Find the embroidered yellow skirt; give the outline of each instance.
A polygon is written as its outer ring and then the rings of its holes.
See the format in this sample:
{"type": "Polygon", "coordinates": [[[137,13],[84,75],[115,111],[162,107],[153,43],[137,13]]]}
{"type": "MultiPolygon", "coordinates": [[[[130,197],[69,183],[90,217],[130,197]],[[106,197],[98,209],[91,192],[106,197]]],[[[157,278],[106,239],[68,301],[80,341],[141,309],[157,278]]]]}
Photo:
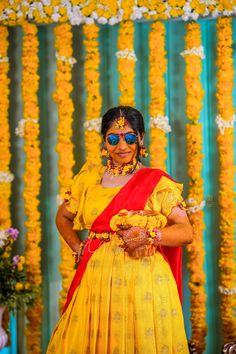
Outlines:
{"type": "Polygon", "coordinates": [[[57,324],[48,347],[47,353],[66,354],[158,354],[189,353],[184,327],[181,305],[179,299],[176,285],[169,266],[159,252],[152,256],[137,260],[130,258],[118,244],[119,240],[115,239],[102,245],[92,256],[88,264],[80,285],[76,291],[66,311],[57,324]]]}

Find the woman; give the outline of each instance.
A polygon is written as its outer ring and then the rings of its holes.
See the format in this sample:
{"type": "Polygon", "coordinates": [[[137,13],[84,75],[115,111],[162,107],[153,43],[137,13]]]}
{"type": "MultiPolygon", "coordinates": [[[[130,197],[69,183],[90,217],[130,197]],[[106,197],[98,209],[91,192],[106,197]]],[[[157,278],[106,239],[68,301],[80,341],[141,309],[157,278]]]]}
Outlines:
{"type": "Polygon", "coordinates": [[[182,205],[181,185],[175,182],[163,171],[144,167],[140,161],[139,156],[145,157],[143,116],[136,109],[126,106],[109,109],[102,119],[102,133],[104,140],[102,155],[108,157],[106,166],[94,166],[85,164],[79,174],[75,176],[70,190],[63,205],[59,208],[56,221],[60,233],[72,249],[79,264],[73,281],[69,291],[63,314],[52,336],[47,353],[68,354],[103,353],[121,354],[142,353],[188,353],[187,345],[180,301],[177,288],[181,288],[181,246],[192,242],[192,229],[182,205]],[[85,243],[79,241],[76,230],[89,229],[89,236],[85,243]]]}

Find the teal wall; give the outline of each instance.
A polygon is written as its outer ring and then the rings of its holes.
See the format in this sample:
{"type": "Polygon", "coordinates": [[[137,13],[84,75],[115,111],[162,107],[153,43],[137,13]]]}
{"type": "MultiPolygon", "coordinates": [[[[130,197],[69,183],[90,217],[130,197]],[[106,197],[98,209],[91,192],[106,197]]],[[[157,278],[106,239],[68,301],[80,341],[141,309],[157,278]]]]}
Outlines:
{"type": "MultiPolygon", "coordinates": [[[[58,119],[57,108],[52,99],[52,94],[55,89],[54,77],[55,73],[55,56],[53,26],[41,26],[39,30],[40,51],[40,87],[39,94],[40,110],[42,174],[42,185],[40,199],[40,206],[43,231],[42,239],[42,259],[44,310],[42,331],[43,335],[42,346],[44,352],[51,333],[58,317],[58,294],[61,283],[58,269],[59,261],[59,241],[54,221],[56,210],[56,196],[58,192],[57,173],[57,154],[55,150],[57,139],[57,125],[58,119]]],[[[217,289],[219,282],[218,261],[219,239],[218,176],[219,166],[216,133],[215,117],[217,112],[215,95],[216,91],[216,20],[199,20],[202,31],[202,40],[205,48],[206,58],[203,63],[202,83],[205,91],[204,106],[201,115],[201,121],[203,125],[203,139],[204,161],[203,172],[206,204],[205,211],[205,219],[206,227],[204,235],[204,239],[206,254],[205,262],[207,301],[207,318],[208,330],[206,354],[220,353],[222,342],[220,324],[219,294],[217,289]]],[[[185,137],[185,127],[187,120],[185,114],[185,94],[184,79],[185,63],[179,52],[184,50],[185,23],[181,21],[171,21],[165,23],[167,36],[166,43],[168,62],[168,70],[166,76],[167,90],[167,101],[166,110],[172,126],[172,132],[168,137],[168,170],[172,177],[185,185],[183,196],[187,196],[188,179],[187,175],[185,137]]],[[[23,252],[25,231],[24,224],[24,204],[22,194],[23,188],[24,156],[22,139],[13,134],[18,121],[22,118],[21,81],[21,54],[22,32],[20,27],[10,28],[10,75],[11,79],[10,110],[11,150],[13,157],[11,164],[11,170],[14,174],[12,204],[13,226],[21,231],[18,247],[23,252]]],[[[83,41],[82,27],[73,27],[73,38],[74,56],[77,60],[77,64],[73,68],[73,83],[74,89],[72,95],[75,106],[73,129],[74,133],[73,139],[76,162],[74,169],[75,174],[84,162],[84,141],[82,124],[85,118],[85,102],[86,94],[84,85],[83,68],[85,55],[83,41]]],[[[115,56],[118,31],[118,26],[102,26],[100,34],[101,74],[101,93],[103,97],[102,113],[110,107],[118,104],[119,97],[118,86],[117,60],[115,56]]],[[[138,60],[136,67],[136,107],[143,112],[147,129],[146,144],[149,144],[148,124],[149,116],[148,51],[148,34],[150,30],[150,23],[145,22],[135,24],[135,49],[138,60]]],[[[184,301],[183,306],[187,332],[189,339],[191,335],[189,305],[188,274],[186,268],[187,254],[184,253],[184,301]]],[[[23,334],[24,317],[19,313],[18,320],[18,353],[25,353],[25,342],[23,334]]],[[[235,47],[236,29],[236,19],[233,19],[234,33],[234,60],[236,55],[235,47]]],[[[236,106],[236,93],[234,89],[234,105],[236,106]]]]}

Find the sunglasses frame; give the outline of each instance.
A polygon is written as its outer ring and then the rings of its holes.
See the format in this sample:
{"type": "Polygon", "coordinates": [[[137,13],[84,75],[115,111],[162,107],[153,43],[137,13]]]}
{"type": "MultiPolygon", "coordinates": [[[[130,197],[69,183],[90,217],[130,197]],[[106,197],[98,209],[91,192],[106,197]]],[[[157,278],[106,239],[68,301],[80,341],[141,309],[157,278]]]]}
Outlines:
{"type": "Polygon", "coordinates": [[[138,135],[134,132],[127,132],[125,133],[112,133],[107,135],[105,139],[106,139],[106,140],[110,146],[117,146],[119,143],[121,138],[125,141],[127,145],[133,145],[137,143],[138,141],[138,135]],[[130,144],[127,142],[125,138],[127,134],[131,134],[135,136],[136,137],[136,141],[134,143],[130,144]],[[119,137],[119,139],[116,144],[110,144],[109,140],[108,142],[108,137],[112,135],[116,135],[115,136],[119,137]]]}

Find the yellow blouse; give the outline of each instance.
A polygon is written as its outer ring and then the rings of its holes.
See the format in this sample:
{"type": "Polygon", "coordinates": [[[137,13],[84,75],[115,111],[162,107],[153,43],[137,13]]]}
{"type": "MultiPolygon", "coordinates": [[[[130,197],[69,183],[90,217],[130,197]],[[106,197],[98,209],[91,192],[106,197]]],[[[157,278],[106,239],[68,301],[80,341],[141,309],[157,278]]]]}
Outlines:
{"type": "MultiPolygon", "coordinates": [[[[74,221],[74,230],[90,229],[91,226],[96,217],[100,214],[122,187],[112,187],[110,188],[102,186],[101,181],[104,171],[104,166],[99,166],[86,163],[74,178],[71,184],[66,195],[66,200],[67,209],[76,215],[74,221]]],[[[156,211],[161,213],[167,217],[171,212],[172,208],[181,203],[184,203],[181,194],[183,188],[182,184],[176,183],[164,176],[163,176],[155,187],[146,204],[144,209],[156,211]]]]}

